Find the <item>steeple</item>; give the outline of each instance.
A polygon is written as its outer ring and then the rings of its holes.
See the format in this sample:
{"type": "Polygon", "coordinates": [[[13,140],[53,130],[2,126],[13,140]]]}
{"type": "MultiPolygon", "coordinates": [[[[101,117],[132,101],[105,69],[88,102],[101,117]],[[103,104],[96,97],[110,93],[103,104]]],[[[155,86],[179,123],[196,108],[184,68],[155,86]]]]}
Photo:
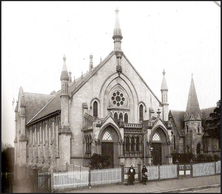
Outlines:
{"type": "Polygon", "coordinates": [[[115,11],[116,12],[115,27],[113,33],[113,37],[112,37],[114,41],[114,51],[121,51],[121,41],[123,37],[122,34],[120,27],[118,15],[119,11],[117,7],[115,11]]]}
{"type": "Polygon", "coordinates": [[[161,91],[166,90],[168,90],[167,83],[166,84],[165,72],[166,74],[165,69],[163,69],[163,76],[161,88],[161,91]]]}
{"type": "Polygon", "coordinates": [[[63,61],[64,61],[63,64],[62,70],[60,78],[60,80],[67,80],[68,82],[69,78],[69,77],[66,65],[66,58],[64,54],[63,61]]]}
{"type": "Polygon", "coordinates": [[[193,78],[193,73],[191,76],[191,81],[190,88],[188,96],[187,106],[186,111],[185,120],[201,120],[200,116],[201,116],[200,108],[199,107],[199,103],[198,101],[196,92],[193,78]]]}
{"type": "Polygon", "coordinates": [[[166,71],[165,73],[165,69],[163,69],[163,77],[161,87],[161,93],[163,108],[162,115],[163,113],[163,119],[164,121],[168,121],[168,114],[169,110],[168,112],[169,107],[168,100],[168,89],[166,80],[165,75],[166,71]]]}

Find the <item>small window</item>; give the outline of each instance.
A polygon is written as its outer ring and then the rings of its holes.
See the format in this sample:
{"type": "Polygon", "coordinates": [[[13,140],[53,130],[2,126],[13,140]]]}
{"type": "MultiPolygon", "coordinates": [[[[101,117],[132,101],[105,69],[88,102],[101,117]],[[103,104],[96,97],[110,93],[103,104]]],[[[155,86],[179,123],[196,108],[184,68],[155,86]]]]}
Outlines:
{"type": "Polygon", "coordinates": [[[112,140],[112,136],[110,132],[108,131],[106,131],[103,136],[102,140],[112,140]]]}
{"type": "Polygon", "coordinates": [[[93,104],[93,116],[97,118],[98,116],[98,105],[97,101],[94,101],[93,104]]]}
{"type": "Polygon", "coordinates": [[[128,115],[129,114],[125,113],[124,118],[124,122],[127,123],[128,123],[128,115]]]}
{"type": "Polygon", "coordinates": [[[158,133],[155,133],[152,139],[153,141],[157,141],[157,142],[161,141],[160,137],[158,133]]]}
{"type": "Polygon", "coordinates": [[[143,121],[143,105],[140,105],[139,108],[139,121],[143,121]]]}

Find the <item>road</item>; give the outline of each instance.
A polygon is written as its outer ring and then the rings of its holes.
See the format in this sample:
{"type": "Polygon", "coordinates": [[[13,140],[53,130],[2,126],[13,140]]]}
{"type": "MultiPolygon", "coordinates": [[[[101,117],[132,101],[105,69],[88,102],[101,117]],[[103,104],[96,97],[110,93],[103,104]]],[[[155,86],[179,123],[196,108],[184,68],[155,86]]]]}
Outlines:
{"type": "Polygon", "coordinates": [[[183,193],[221,193],[221,187],[217,187],[215,188],[211,188],[196,190],[192,191],[180,192],[183,193]]]}

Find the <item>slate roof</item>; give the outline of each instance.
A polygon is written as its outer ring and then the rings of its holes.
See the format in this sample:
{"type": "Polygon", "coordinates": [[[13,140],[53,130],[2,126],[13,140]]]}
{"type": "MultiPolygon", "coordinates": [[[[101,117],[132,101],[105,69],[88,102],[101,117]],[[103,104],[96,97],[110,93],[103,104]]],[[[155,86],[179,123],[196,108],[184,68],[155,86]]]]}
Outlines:
{"type": "Polygon", "coordinates": [[[26,109],[26,121],[29,122],[38,112],[50,99],[52,99],[53,96],[52,95],[44,94],[32,93],[24,92],[24,98],[26,109]]]}
{"type": "MultiPolygon", "coordinates": [[[[94,66],[93,70],[86,73],[79,77],[79,78],[74,80],[73,82],[69,84],[69,88],[68,92],[70,97],[72,97],[88,80],[96,74],[101,67],[116,53],[113,50],[108,56],[95,67],[94,66]]],[[[61,110],[60,95],[60,91],[58,91],[54,96],[45,106],[40,108],[36,115],[32,115],[34,116],[29,119],[28,125],[32,124],[43,118],[47,117],[46,116],[61,110]]],[[[123,54],[126,59],[138,75],[150,91],[156,98],[160,104],[162,104],[161,102],[152,91],[145,82],[136,70],[131,64],[124,54],[123,54]]]]}
{"type": "Polygon", "coordinates": [[[185,111],[181,111],[171,110],[170,113],[171,114],[176,127],[180,136],[184,136],[184,131],[183,133],[184,125],[184,117],[185,111]]]}
{"type": "Polygon", "coordinates": [[[217,107],[212,107],[210,108],[201,109],[202,119],[208,120],[212,120],[211,116],[210,118],[210,113],[213,113],[215,108],[217,107]]]}
{"type": "Polygon", "coordinates": [[[195,88],[193,77],[191,77],[191,82],[189,92],[187,104],[186,113],[190,114],[188,115],[194,114],[192,115],[196,118],[199,113],[200,115],[200,109],[198,100],[195,88]]]}
{"type": "MultiPolygon", "coordinates": [[[[51,96],[51,100],[47,102],[40,108],[38,110],[29,120],[30,121],[26,124],[32,124],[37,121],[53,113],[56,113],[57,111],[61,111],[61,107],[60,96],[61,91],[58,91],[52,98],[51,96]]],[[[85,83],[100,69],[102,65],[104,65],[109,58],[113,56],[114,52],[112,51],[103,61],[92,70],[92,72],[88,72],[84,74],[74,81],[69,85],[69,95],[71,96],[75,94],[84,84],[85,83]]]]}

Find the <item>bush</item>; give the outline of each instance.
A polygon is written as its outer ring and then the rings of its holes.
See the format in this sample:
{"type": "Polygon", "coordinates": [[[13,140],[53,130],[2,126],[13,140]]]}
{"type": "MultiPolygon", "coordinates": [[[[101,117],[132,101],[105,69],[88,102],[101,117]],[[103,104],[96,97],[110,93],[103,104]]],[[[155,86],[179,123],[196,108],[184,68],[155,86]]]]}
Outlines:
{"type": "Polygon", "coordinates": [[[94,153],[91,158],[90,161],[91,169],[102,169],[107,168],[109,167],[111,163],[110,162],[110,157],[105,155],[106,156],[104,156],[97,154],[94,153]]]}
{"type": "Polygon", "coordinates": [[[217,155],[215,155],[213,156],[214,160],[215,161],[219,161],[220,159],[221,158],[217,155]]]}
{"type": "Polygon", "coordinates": [[[172,153],[173,158],[173,162],[174,164],[177,159],[179,162],[180,163],[190,163],[191,158],[193,161],[194,159],[194,154],[190,153],[172,153]]]}
{"type": "Polygon", "coordinates": [[[214,161],[212,155],[207,155],[206,158],[206,162],[213,162],[214,161]]]}
{"type": "Polygon", "coordinates": [[[205,154],[199,154],[197,157],[197,161],[198,163],[205,162],[206,161],[206,157],[205,154]]]}

